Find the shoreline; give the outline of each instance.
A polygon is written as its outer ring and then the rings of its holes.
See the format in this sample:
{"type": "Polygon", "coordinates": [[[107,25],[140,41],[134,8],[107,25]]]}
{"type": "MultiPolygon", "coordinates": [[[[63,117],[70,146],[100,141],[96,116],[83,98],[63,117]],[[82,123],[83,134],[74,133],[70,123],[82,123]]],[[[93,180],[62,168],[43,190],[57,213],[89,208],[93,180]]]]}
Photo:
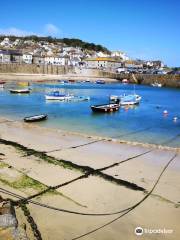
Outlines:
{"type": "Polygon", "coordinates": [[[82,137],[86,139],[92,139],[96,141],[100,141],[113,142],[119,144],[125,144],[131,146],[136,146],[143,147],[151,149],[157,149],[164,150],[175,151],[180,152],[180,147],[172,147],[164,145],[147,143],[140,142],[134,141],[128,141],[114,138],[88,134],[74,131],[69,131],[57,128],[40,126],[36,124],[30,123],[26,123],[22,120],[15,120],[10,118],[4,117],[0,117],[0,124],[9,123],[13,122],[16,123],[20,124],[23,126],[30,128],[34,128],[41,130],[41,129],[50,132],[62,133],[70,136],[72,135],[73,136],[82,137]]]}

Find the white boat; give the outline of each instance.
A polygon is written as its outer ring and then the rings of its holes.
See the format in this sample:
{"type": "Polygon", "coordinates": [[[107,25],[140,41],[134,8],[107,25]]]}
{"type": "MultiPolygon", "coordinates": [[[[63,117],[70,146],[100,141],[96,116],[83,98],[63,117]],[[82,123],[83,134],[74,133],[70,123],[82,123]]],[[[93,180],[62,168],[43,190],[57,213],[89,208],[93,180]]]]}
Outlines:
{"type": "Polygon", "coordinates": [[[151,86],[156,87],[162,87],[162,84],[157,82],[153,83],[152,82],[151,86]]]}
{"type": "Polygon", "coordinates": [[[70,101],[75,102],[88,101],[90,100],[90,97],[88,96],[74,96],[74,98],[67,100],[70,101]]]}
{"type": "Polygon", "coordinates": [[[128,84],[129,82],[129,80],[127,79],[123,79],[122,82],[124,84],[128,84]]]}
{"type": "Polygon", "coordinates": [[[129,98],[127,99],[132,99],[139,103],[141,101],[142,97],[139,95],[137,94],[125,95],[126,94],[118,96],[116,95],[112,95],[110,96],[110,100],[116,102],[118,99],[121,103],[122,100],[126,98],[126,99],[129,98]]]}
{"type": "Polygon", "coordinates": [[[138,101],[137,98],[133,95],[130,95],[126,96],[120,99],[120,104],[121,106],[130,105],[136,105],[140,103],[139,99],[138,101]]]}
{"type": "Polygon", "coordinates": [[[60,100],[58,101],[70,100],[74,98],[74,95],[68,94],[62,94],[58,91],[55,91],[49,94],[45,95],[45,99],[48,100],[60,100]]]}

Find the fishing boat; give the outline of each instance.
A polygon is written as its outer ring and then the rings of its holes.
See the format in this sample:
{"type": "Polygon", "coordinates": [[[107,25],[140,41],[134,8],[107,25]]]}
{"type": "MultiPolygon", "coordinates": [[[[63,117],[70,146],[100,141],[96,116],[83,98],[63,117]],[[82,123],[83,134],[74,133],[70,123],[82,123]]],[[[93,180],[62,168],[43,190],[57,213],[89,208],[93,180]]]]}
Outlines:
{"type": "Polygon", "coordinates": [[[129,82],[129,80],[127,79],[123,79],[122,82],[124,84],[128,84],[129,82]]]}
{"type": "Polygon", "coordinates": [[[103,113],[112,112],[118,111],[120,106],[119,104],[111,103],[108,104],[94,105],[91,106],[92,111],[95,112],[99,112],[103,113]]]}
{"type": "Polygon", "coordinates": [[[162,84],[157,82],[153,83],[152,82],[151,86],[156,87],[162,87],[162,84]]]}
{"type": "Polygon", "coordinates": [[[71,83],[74,83],[76,81],[73,79],[69,79],[70,84],[71,83]]]}
{"type": "Polygon", "coordinates": [[[67,94],[62,94],[58,91],[55,91],[49,94],[45,95],[45,99],[48,100],[59,100],[60,101],[69,100],[75,97],[73,96],[75,95],[67,94]]]}
{"type": "Polygon", "coordinates": [[[138,105],[140,102],[141,97],[139,96],[136,97],[136,95],[129,95],[122,97],[120,100],[120,104],[121,106],[130,105],[138,105]]]}
{"type": "Polygon", "coordinates": [[[90,97],[88,96],[73,96],[75,97],[70,99],[67,101],[78,102],[85,101],[89,101],[90,99],[90,97]]]}
{"type": "Polygon", "coordinates": [[[16,94],[26,94],[30,93],[30,89],[28,88],[26,89],[12,89],[8,90],[11,92],[9,93],[16,94]]]}
{"type": "Polygon", "coordinates": [[[26,117],[24,119],[25,122],[34,122],[46,120],[48,116],[45,114],[40,114],[42,115],[37,115],[26,117]]]}
{"type": "Polygon", "coordinates": [[[125,95],[126,94],[118,96],[116,95],[110,95],[110,101],[116,102],[119,98],[119,102],[120,101],[126,97],[130,97],[128,98],[134,97],[137,102],[140,102],[142,98],[140,95],[137,94],[125,95]]]}
{"type": "Polygon", "coordinates": [[[99,84],[105,84],[105,81],[103,80],[98,80],[94,83],[99,84]]]}

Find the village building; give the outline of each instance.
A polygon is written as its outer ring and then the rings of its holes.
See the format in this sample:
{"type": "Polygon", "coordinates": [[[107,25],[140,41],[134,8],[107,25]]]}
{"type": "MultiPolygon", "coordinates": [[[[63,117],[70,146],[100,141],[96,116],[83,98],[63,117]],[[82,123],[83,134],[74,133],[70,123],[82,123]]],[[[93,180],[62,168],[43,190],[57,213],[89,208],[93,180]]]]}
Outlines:
{"type": "Polygon", "coordinates": [[[22,57],[23,59],[23,63],[30,64],[32,64],[33,57],[32,54],[26,53],[24,53],[22,57]]]}
{"type": "Polygon", "coordinates": [[[41,65],[45,64],[45,58],[44,57],[40,55],[34,54],[32,58],[32,64],[36,64],[41,65]]]}
{"type": "Polygon", "coordinates": [[[56,56],[46,56],[45,59],[45,64],[56,65],[58,65],[63,66],[68,65],[69,61],[69,58],[65,56],[64,57],[56,56]]]}
{"type": "Polygon", "coordinates": [[[0,53],[0,62],[5,63],[22,63],[22,53],[19,52],[15,50],[1,50],[0,53]]]}
{"type": "Polygon", "coordinates": [[[143,62],[139,61],[141,62],[134,60],[127,60],[129,61],[125,61],[123,64],[124,67],[130,69],[142,69],[143,67],[143,62]]]}
{"type": "Polygon", "coordinates": [[[0,51],[0,63],[10,63],[10,59],[11,59],[10,55],[7,51],[1,50],[0,51]]]}
{"type": "Polygon", "coordinates": [[[122,66],[122,62],[120,61],[115,60],[111,58],[101,57],[103,58],[89,58],[84,60],[85,63],[87,68],[104,69],[114,69],[118,68],[122,66]]]}
{"type": "Polygon", "coordinates": [[[130,58],[126,55],[127,54],[121,51],[112,51],[111,53],[111,57],[115,58],[119,58],[123,60],[124,61],[130,60],[128,59],[130,58]]]}

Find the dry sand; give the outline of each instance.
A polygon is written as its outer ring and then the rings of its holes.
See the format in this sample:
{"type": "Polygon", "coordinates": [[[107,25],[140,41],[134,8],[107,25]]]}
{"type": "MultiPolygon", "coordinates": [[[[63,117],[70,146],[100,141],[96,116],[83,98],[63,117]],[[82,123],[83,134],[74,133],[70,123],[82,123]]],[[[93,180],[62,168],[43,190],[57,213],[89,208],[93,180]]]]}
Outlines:
{"type": "Polygon", "coordinates": [[[0,73],[0,80],[7,81],[28,81],[32,82],[40,81],[44,81],[63,80],[69,80],[69,79],[77,81],[82,80],[91,80],[89,81],[103,80],[107,82],[118,82],[118,80],[116,79],[102,77],[94,76],[83,75],[73,74],[58,75],[44,74],[32,74],[14,73],[0,73]]]}
{"type": "MultiPolygon", "coordinates": [[[[145,192],[132,189],[133,183],[140,187],[144,188],[148,193],[152,188],[164,167],[177,151],[177,156],[169,166],[162,176],[152,195],[136,208],[125,216],[106,227],[83,238],[88,240],[92,239],[113,240],[125,239],[130,240],[138,239],[149,240],[159,240],[164,239],[171,240],[180,240],[180,234],[179,224],[180,220],[180,155],[178,149],[168,148],[159,148],[152,145],[119,143],[96,137],[90,137],[58,130],[42,128],[31,124],[25,124],[21,122],[9,122],[4,119],[0,119],[0,138],[9,142],[1,141],[0,148],[0,163],[5,163],[12,168],[4,167],[0,168],[0,180],[2,175],[8,179],[12,176],[19,177],[19,173],[37,181],[44,186],[55,186],[78,177],[83,174],[84,165],[94,169],[108,167],[101,172],[105,175],[92,174],[85,178],[74,182],[56,190],[56,194],[52,193],[43,195],[34,199],[39,202],[57,207],[81,212],[96,213],[104,213],[115,212],[131,206],[139,201],[145,196],[145,192]],[[134,234],[134,229],[138,226],[149,229],[173,229],[173,234],[145,234],[139,237],[134,234]],[[45,161],[41,155],[33,155],[27,156],[25,151],[14,146],[13,141],[33,150],[45,152],[57,162],[53,162],[45,161]],[[63,164],[59,166],[59,160],[63,160],[63,164]],[[129,185],[122,183],[121,180],[126,181],[129,185]],[[121,162],[129,158],[133,158],[128,161],[121,162]]],[[[109,216],[83,216],[59,212],[34,205],[29,203],[28,207],[42,235],[43,240],[53,240],[66,239],[68,240],[92,230],[119,216],[120,214],[109,216]]],[[[13,188],[0,181],[0,186],[23,196],[27,196],[39,191],[34,189],[13,188]]],[[[8,195],[0,193],[5,197],[9,197],[8,195]]]]}

